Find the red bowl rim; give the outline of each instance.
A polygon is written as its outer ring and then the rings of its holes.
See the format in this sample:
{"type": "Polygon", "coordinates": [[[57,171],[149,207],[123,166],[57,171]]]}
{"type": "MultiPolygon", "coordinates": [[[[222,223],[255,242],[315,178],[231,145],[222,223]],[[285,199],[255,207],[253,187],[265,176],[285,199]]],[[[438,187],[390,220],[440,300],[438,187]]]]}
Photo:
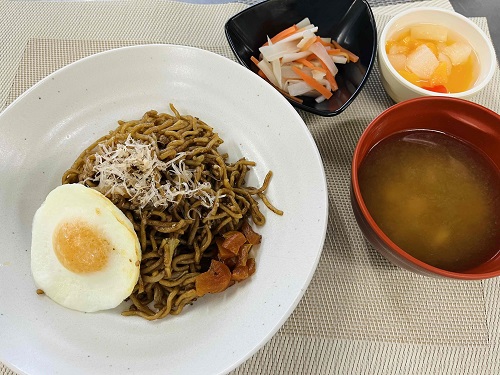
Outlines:
{"type": "Polygon", "coordinates": [[[369,130],[376,126],[383,119],[404,107],[415,102],[434,101],[438,100],[459,103],[462,105],[455,107],[461,110],[468,107],[477,109],[488,112],[500,121],[500,115],[493,111],[479,104],[463,99],[451,97],[438,96],[432,97],[419,97],[400,102],[385,110],[374,119],[370,123],[363,132],[357,143],[353,156],[351,170],[351,182],[354,196],[361,212],[370,227],[385,244],[390,249],[406,260],[430,273],[449,278],[468,280],[477,280],[490,278],[500,276],[500,270],[483,273],[472,273],[448,271],[437,267],[432,266],[414,257],[402,249],[391,240],[381,229],[376,223],[367,208],[361,194],[358,182],[358,175],[356,165],[360,163],[360,152],[361,146],[365,143],[368,136],[369,130]]]}

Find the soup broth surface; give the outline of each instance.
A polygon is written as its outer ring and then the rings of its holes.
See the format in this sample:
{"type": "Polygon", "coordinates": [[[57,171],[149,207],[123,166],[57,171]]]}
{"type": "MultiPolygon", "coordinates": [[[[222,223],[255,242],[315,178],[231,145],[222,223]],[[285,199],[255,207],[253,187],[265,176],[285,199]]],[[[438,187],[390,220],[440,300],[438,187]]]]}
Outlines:
{"type": "Polygon", "coordinates": [[[385,234],[402,249],[421,261],[442,269],[458,272],[471,269],[492,258],[500,249],[500,172],[487,157],[468,144],[450,136],[437,132],[421,130],[397,133],[381,141],[370,150],[359,168],[359,183],[363,199],[372,217],[385,234]]]}

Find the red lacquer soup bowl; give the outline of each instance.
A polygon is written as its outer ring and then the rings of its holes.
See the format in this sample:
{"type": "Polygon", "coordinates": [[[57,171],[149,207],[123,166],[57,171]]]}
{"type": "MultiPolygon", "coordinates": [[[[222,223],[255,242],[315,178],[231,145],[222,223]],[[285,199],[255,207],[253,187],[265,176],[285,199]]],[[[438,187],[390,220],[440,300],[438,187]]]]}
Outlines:
{"type": "Polygon", "coordinates": [[[359,181],[359,170],[362,163],[369,151],[380,142],[390,136],[400,132],[408,132],[420,130],[428,130],[443,133],[470,145],[490,161],[496,176],[500,173],[500,115],[480,105],[461,99],[445,97],[421,97],[396,104],[385,111],[372,121],[365,130],[359,140],[355,150],[352,162],[351,189],[351,201],[354,214],[360,228],[366,238],[380,254],[396,265],[422,275],[474,280],[500,276],[500,243],[496,244],[494,255],[469,269],[457,271],[451,271],[433,266],[414,257],[394,243],[382,230],[377,224],[369,211],[361,193],[359,181]]]}

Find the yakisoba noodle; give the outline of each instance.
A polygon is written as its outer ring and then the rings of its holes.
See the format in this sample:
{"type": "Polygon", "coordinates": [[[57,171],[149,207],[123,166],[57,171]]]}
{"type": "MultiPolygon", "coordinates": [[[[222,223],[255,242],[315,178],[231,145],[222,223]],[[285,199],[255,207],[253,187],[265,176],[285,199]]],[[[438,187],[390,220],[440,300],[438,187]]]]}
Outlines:
{"type": "Polygon", "coordinates": [[[219,154],[218,147],[223,141],[207,124],[192,115],[181,116],[171,104],[172,115],[149,110],[140,120],[118,122],[118,128],[99,139],[82,152],[70,169],[64,172],[62,183],[81,183],[101,191],[131,220],[138,235],[142,251],[142,258],[138,283],[130,296],[131,306],[123,315],[136,315],[152,320],[180,313],[185,305],[196,300],[195,279],[207,269],[211,259],[216,257],[215,238],[227,232],[239,229],[249,216],[258,227],[265,224],[265,218],[258,207],[257,196],[272,211],[281,215],[281,211],[272,206],[265,195],[272,173],[267,174],[261,187],[245,187],[245,176],[255,163],[244,158],[232,163],[228,163],[228,154],[219,154]],[[124,170],[132,177],[128,186],[123,181],[124,170]],[[130,158],[139,161],[134,165],[130,164],[130,158]],[[130,150],[134,150],[134,159],[130,150]]]}

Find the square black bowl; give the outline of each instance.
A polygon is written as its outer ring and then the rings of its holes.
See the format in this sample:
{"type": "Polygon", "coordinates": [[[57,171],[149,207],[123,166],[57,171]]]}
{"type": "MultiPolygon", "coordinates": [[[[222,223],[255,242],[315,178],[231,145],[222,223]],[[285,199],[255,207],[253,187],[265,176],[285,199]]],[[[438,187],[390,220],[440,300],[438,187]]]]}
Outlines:
{"type": "Polygon", "coordinates": [[[371,71],[375,60],[377,45],[377,32],[374,18],[369,4],[364,0],[268,0],[252,6],[237,14],[228,20],[225,25],[225,33],[228,41],[239,62],[246,67],[257,73],[258,69],[251,61],[251,56],[258,58],[260,53],[259,49],[267,40],[267,36],[271,37],[286,28],[300,21],[306,17],[319,28],[316,34],[322,37],[330,37],[360,57],[357,63],[337,64],[339,71],[336,78],[339,88],[330,99],[317,104],[313,98],[303,97],[303,104],[287,98],[294,107],[323,116],[334,116],[340,114],[355,98],[359,94],[371,71]]]}

